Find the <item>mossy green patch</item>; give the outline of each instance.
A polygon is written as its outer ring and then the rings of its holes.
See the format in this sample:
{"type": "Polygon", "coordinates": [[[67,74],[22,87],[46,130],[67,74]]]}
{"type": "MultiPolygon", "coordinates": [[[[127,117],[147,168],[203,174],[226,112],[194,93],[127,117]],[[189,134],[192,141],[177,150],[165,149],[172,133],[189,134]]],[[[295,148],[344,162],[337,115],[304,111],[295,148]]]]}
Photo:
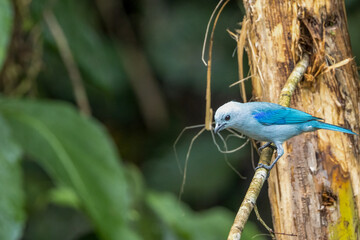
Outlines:
{"type": "Polygon", "coordinates": [[[344,179],[340,173],[334,173],[333,179],[334,189],[338,194],[338,199],[337,206],[340,216],[338,220],[332,224],[329,228],[329,239],[339,240],[346,239],[358,239],[357,233],[359,233],[359,228],[360,228],[357,214],[357,210],[354,203],[353,194],[351,183],[349,178],[344,179]]]}

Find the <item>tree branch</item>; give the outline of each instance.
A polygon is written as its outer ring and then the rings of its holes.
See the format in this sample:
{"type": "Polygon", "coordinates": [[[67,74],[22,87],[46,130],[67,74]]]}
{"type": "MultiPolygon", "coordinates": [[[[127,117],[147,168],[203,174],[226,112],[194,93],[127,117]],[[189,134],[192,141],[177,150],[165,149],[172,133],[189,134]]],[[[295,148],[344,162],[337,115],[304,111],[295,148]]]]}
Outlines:
{"type": "MultiPolygon", "coordinates": [[[[266,180],[269,171],[263,168],[258,168],[256,171],[243,201],[239,209],[229,233],[228,240],[240,240],[242,232],[250,214],[253,209],[257,199],[262,187],[266,180]]],[[[302,78],[309,64],[309,56],[306,54],[304,54],[302,59],[298,62],[293,71],[288,78],[281,92],[279,102],[280,105],[289,107],[290,103],[291,97],[298,83],[302,78]]],[[[273,149],[269,147],[264,149],[261,153],[259,163],[270,165],[273,153],[273,149]]]]}

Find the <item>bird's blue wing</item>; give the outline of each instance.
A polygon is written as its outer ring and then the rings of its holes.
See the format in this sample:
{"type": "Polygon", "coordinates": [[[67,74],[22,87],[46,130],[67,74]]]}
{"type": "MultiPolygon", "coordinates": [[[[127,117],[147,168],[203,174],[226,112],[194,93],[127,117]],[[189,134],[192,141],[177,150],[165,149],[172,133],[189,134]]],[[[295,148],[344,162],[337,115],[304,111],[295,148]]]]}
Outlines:
{"type": "Polygon", "coordinates": [[[285,107],[280,107],[282,108],[274,109],[259,109],[253,112],[253,114],[252,114],[257,121],[264,125],[276,125],[291,124],[302,123],[307,122],[313,120],[317,120],[321,119],[306,113],[299,110],[294,109],[285,107]]]}

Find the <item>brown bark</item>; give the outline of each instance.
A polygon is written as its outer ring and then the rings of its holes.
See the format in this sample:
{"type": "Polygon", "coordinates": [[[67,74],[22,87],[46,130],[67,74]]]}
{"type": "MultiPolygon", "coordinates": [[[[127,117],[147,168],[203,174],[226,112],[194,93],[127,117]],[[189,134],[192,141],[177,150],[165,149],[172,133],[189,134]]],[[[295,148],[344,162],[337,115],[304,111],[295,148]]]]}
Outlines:
{"type": "MultiPolygon", "coordinates": [[[[302,110],[318,117],[324,118],[326,122],[343,126],[359,133],[359,83],[356,67],[354,62],[326,71],[328,67],[345,59],[352,58],[344,2],[340,0],[298,1],[244,1],[247,17],[249,21],[247,51],[253,78],[253,92],[257,100],[273,102],[277,102],[283,85],[303,51],[309,52],[311,59],[308,74],[295,92],[290,106],[302,110]]],[[[269,180],[269,192],[275,232],[296,234],[297,238],[284,235],[277,235],[277,239],[360,239],[360,178],[359,137],[331,131],[321,130],[295,137],[284,144],[285,153],[271,172],[269,180]]]]}

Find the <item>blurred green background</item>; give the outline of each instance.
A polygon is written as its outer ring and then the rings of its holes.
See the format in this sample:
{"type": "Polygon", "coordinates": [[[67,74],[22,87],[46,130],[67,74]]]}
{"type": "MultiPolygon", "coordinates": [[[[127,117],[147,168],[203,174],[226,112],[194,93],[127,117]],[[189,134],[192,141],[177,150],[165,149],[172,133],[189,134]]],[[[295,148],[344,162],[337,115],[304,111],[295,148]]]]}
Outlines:
{"type": "MultiPolygon", "coordinates": [[[[224,155],[217,151],[209,132],[203,133],[194,143],[189,160],[186,183],[180,201],[179,196],[183,176],[176,161],[173,145],[178,135],[184,127],[203,123],[205,111],[206,68],[201,61],[201,52],[207,22],[218,1],[138,0],[53,0],[0,0],[0,90],[0,239],[26,239],[30,240],[61,239],[225,239],[253,174],[250,144],[238,152],[227,155],[229,161],[246,179],[242,179],[227,165],[224,155]],[[78,108],[77,93],[82,104],[78,108]],[[81,96],[83,86],[87,96],[81,96]]],[[[237,60],[234,54],[236,43],[225,30],[237,30],[244,13],[241,1],[230,1],[221,15],[215,32],[212,73],[212,108],[216,108],[229,100],[241,101],[238,87],[228,87],[237,80],[237,60]]],[[[354,56],[360,55],[360,36],[357,25],[360,21],[360,1],[346,1],[349,27],[354,56]]],[[[242,239],[271,239],[252,213],[242,239]]],[[[200,128],[185,131],[176,146],[182,169],[191,140],[200,128]]],[[[257,204],[264,221],[272,226],[266,186],[262,191],[257,204]]],[[[246,141],[242,139],[231,139],[228,146],[233,149],[246,141]]],[[[246,82],[248,98],[251,94],[250,82],[246,82]]],[[[243,69],[248,72],[247,63],[243,69]]]]}

